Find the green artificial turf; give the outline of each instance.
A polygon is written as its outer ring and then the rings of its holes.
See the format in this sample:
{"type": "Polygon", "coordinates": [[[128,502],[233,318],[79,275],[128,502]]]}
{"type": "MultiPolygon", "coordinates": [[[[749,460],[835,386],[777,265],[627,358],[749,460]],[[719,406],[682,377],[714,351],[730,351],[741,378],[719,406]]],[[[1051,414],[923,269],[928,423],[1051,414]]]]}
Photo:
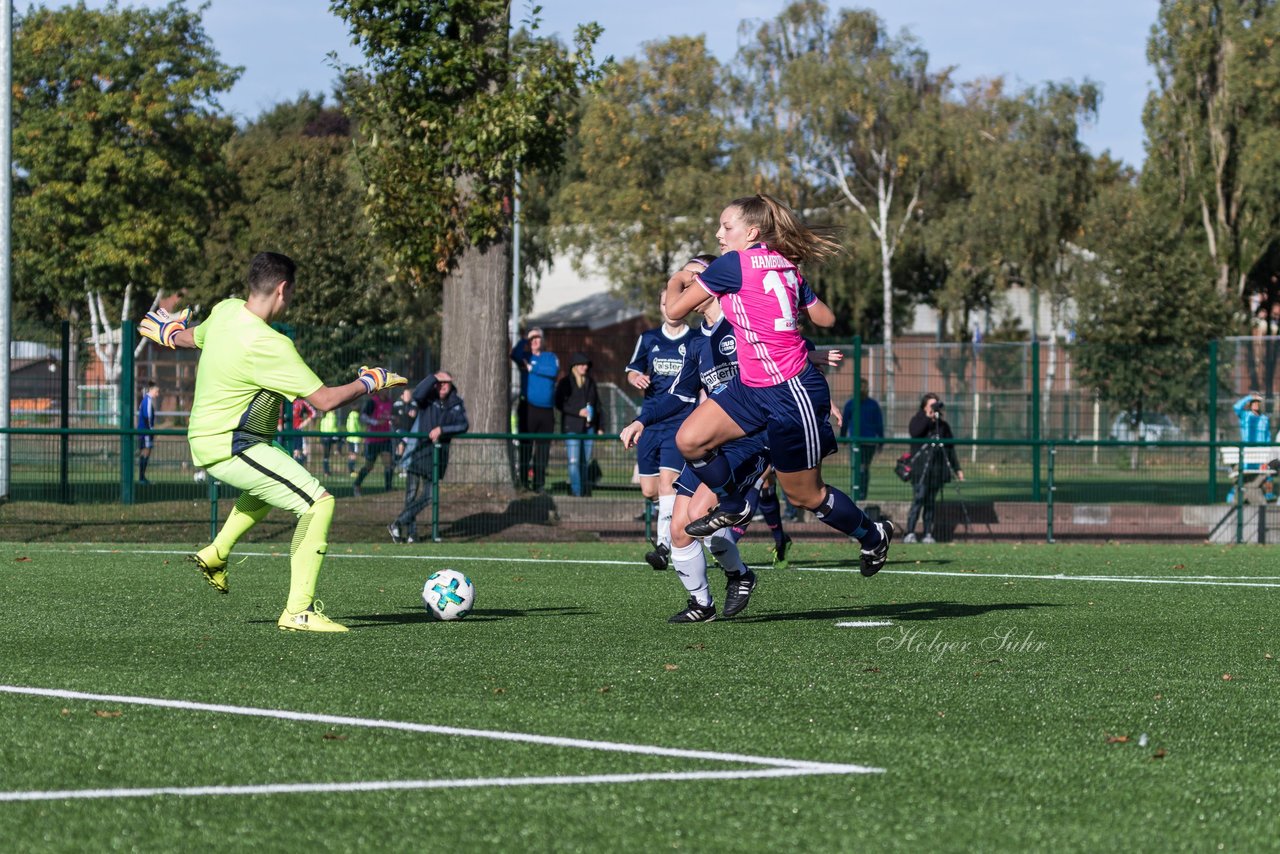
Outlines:
{"type": "MultiPolygon", "coordinates": [[[[218,596],[165,545],[70,546],[0,544],[0,685],[309,713],[353,720],[317,722],[142,705],[121,700],[0,694],[0,837],[7,850],[388,850],[1080,850],[1256,849],[1273,845],[1280,786],[1275,739],[1280,572],[1258,547],[1158,546],[895,546],[885,572],[863,580],[850,546],[801,544],[789,570],[763,569],[749,610],[735,619],[685,627],[665,623],[686,598],[676,578],[642,564],[643,545],[333,546],[319,586],[328,613],[353,629],[339,637],[283,633],[274,627],[288,584],[287,547],[256,545],[231,571],[231,595],[218,596]],[[488,783],[446,788],[120,797],[120,789],[468,780],[488,783]],[[479,591],[474,614],[456,624],[430,622],[418,597],[424,578],[445,565],[468,572],[479,591]],[[883,772],[616,782],[574,779],[530,786],[513,779],[765,770],[795,761],[879,768],[883,772]],[[379,721],[626,744],[627,751],[359,725],[379,721]],[[112,797],[5,800],[12,793],[92,790],[112,797]],[[839,628],[841,622],[889,622],[888,626],[839,628]],[[695,753],[654,756],[652,746],[695,753]]],[[[764,565],[766,550],[758,538],[743,546],[749,560],[764,565]]]]}

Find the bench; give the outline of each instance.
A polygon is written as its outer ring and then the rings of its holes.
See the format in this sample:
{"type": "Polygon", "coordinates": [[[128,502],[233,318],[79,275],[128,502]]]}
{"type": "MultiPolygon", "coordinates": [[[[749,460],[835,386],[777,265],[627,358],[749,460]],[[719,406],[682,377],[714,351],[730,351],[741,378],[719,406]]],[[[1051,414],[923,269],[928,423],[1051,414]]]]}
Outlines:
{"type": "Polygon", "coordinates": [[[1233,482],[1238,480],[1241,486],[1243,504],[1266,504],[1262,486],[1273,473],[1269,465],[1272,460],[1280,459],[1280,446],[1267,446],[1245,447],[1231,446],[1220,448],[1220,460],[1233,482]]]}

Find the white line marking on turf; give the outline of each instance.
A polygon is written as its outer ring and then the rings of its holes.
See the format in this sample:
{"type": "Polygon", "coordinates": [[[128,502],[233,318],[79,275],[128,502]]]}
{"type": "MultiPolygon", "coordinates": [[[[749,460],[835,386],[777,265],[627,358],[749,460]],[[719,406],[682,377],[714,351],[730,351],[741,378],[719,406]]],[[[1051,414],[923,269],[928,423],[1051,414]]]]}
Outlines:
{"type": "Polygon", "coordinates": [[[260,795],[337,792],[342,793],[401,790],[562,785],[604,784],[661,781],[725,780],[773,778],[850,773],[842,771],[801,768],[768,768],[762,769],[729,771],[659,772],[631,774],[607,774],[572,776],[489,778],[352,782],[348,783],[278,784],[235,786],[176,787],[67,790],[15,792],[0,792],[0,802],[149,797],[165,795],[190,796],[260,795]]]}
{"type": "Polygon", "coordinates": [[[145,697],[89,693],[66,690],[0,685],[0,693],[155,707],[344,726],[394,730],[644,755],[767,766],[768,770],[739,770],[672,772],[562,777],[496,778],[465,780],[431,780],[328,784],[282,784],[265,786],[87,790],[81,792],[0,792],[0,801],[60,799],[78,797],[134,797],[158,794],[263,794],[311,791],[361,791],[383,788],[430,788],[570,784],[601,782],[638,782],[650,780],[719,779],[814,775],[884,773],[884,769],[865,766],[601,741],[373,719],[145,697]]]}
{"type": "Polygon", "coordinates": [[[869,621],[854,621],[840,622],[836,623],[836,627],[860,628],[881,627],[890,627],[894,625],[891,621],[883,620],[871,620],[869,621]]]}
{"type": "MultiPolygon", "coordinates": [[[[1209,586],[1280,588],[1280,581],[1235,581],[1215,580],[1211,577],[1187,578],[1178,578],[1151,576],[1119,576],[1054,574],[1048,575],[980,572],[966,572],[931,570],[885,570],[881,573],[909,575],[965,578],[1010,579],[1049,581],[1065,581],[1209,586]]],[[[808,572],[852,573],[860,570],[841,567],[792,567],[795,571],[808,572]]]]}
{"type": "MultiPolygon", "coordinates": [[[[1215,576],[1211,575],[1170,577],[1145,575],[1141,576],[1071,575],[1061,573],[1046,575],[928,570],[883,569],[881,573],[966,578],[990,578],[1053,581],[1076,581],[1102,583],[1116,582],[1123,583],[1274,588],[1280,587],[1280,578],[1272,576],[1215,576]]],[[[487,556],[366,554],[337,554],[331,552],[326,557],[330,559],[381,559],[450,562],[471,562],[547,563],[548,558],[499,557],[487,556]]],[[[76,549],[77,553],[100,554],[166,555],[190,555],[192,550],[132,550],[131,549],[76,549]]],[[[558,564],[618,566],[647,566],[644,562],[616,561],[593,559],[555,559],[558,564]]],[[[853,573],[860,570],[843,567],[803,567],[792,565],[789,571],[808,572],[853,573]]],[[[237,551],[236,556],[270,557],[285,558],[288,552],[251,552],[237,551]]]]}

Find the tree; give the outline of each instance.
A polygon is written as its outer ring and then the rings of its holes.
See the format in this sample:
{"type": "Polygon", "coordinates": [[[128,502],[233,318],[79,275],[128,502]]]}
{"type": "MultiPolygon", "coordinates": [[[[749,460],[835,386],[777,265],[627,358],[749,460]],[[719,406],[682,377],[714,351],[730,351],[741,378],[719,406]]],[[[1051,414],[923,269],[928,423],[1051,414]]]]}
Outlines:
{"type": "Polygon", "coordinates": [[[14,20],[14,262],[16,299],[47,315],[70,317],[86,297],[120,302],[127,286],[151,294],[185,281],[199,262],[201,238],[207,227],[212,197],[225,179],[220,150],[234,129],[215,99],[233,85],[241,70],[222,64],[202,27],[200,11],[189,11],[176,2],[158,9],[118,9],[113,1],[101,10],[88,10],[83,3],[55,10],[36,6],[14,20]]]}
{"type": "Polygon", "coordinates": [[[1274,189],[1280,177],[1280,58],[1280,7],[1272,0],[1162,0],[1147,54],[1157,74],[1156,90],[1150,95],[1143,115],[1149,146],[1142,188],[1163,203],[1156,212],[1180,226],[1193,224],[1201,231],[1203,252],[1213,266],[1217,291],[1245,307],[1250,269],[1265,255],[1280,225],[1280,203],[1274,189]]]}
{"type": "MultiPolygon", "coordinates": [[[[369,190],[369,211],[375,237],[384,248],[400,286],[430,298],[442,293],[443,317],[442,361],[454,372],[466,397],[474,431],[495,433],[508,430],[509,372],[493,368],[509,348],[506,323],[510,274],[509,236],[514,171],[546,169],[562,157],[567,115],[579,86],[595,72],[590,50],[599,30],[594,25],[579,28],[573,56],[556,41],[530,36],[511,42],[509,35],[510,0],[426,0],[412,4],[398,0],[343,0],[330,7],[346,21],[366,60],[362,69],[348,69],[353,108],[362,125],[360,155],[369,190]]],[[[491,455],[470,468],[496,480],[506,468],[491,455]]],[[[483,453],[463,445],[455,453],[483,453]]]]}
{"type": "Polygon", "coordinates": [[[1093,387],[1102,401],[1116,405],[1136,427],[1146,412],[1157,411],[1167,414],[1189,414],[1204,410],[1203,382],[1193,381],[1206,375],[1208,363],[1208,343],[1229,327],[1232,307],[1214,287],[1215,272],[1207,257],[1191,248],[1186,233],[1172,232],[1147,209],[1149,202],[1133,205],[1108,238],[1099,240],[1096,275],[1083,277],[1077,291],[1078,317],[1074,358],[1085,382],[1093,387]]]}
{"type": "Polygon", "coordinates": [[[438,317],[410,293],[389,299],[385,285],[389,274],[374,245],[364,207],[364,188],[354,154],[352,122],[339,106],[326,106],[324,97],[307,95],[273,107],[236,133],[225,148],[227,167],[233,179],[220,195],[216,218],[205,243],[204,263],[188,295],[192,304],[211,305],[221,298],[244,295],[247,263],[258,250],[282,251],[297,261],[300,297],[291,307],[287,319],[309,364],[329,383],[348,382],[361,364],[373,360],[413,372],[421,371],[421,358],[408,358],[405,337],[424,343],[438,327],[438,317]]]}
{"type": "Polygon", "coordinates": [[[937,148],[936,130],[941,99],[950,86],[948,70],[934,75],[927,71],[927,55],[910,36],[890,38],[876,14],[867,10],[842,10],[832,15],[820,0],[799,0],[756,31],[752,44],[739,53],[745,70],[742,91],[752,131],[750,150],[761,166],[757,171],[770,180],[775,172],[788,173],[795,184],[803,177],[814,183],[817,206],[841,206],[853,210],[852,223],[871,234],[879,262],[886,372],[886,398],[892,407],[894,395],[893,335],[894,257],[909,226],[916,220],[924,181],[937,148]]]}
{"type": "Polygon", "coordinates": [[[627,59],[614,68],[585,101],[564,185],[556,198],[554,220],[560,245],[569,251],[579,269],[597,265],[610,281],[613,291],[632,304],[657,314],[657,295],[669,277],[691,255],[714,250],[715,223],[724,204],[743,191],[726,164],[730,148],[730,118],[724,102],[725,82],[719,63],[707,52],[703,37],[680,37],[647,44],[641,59],[627,59]]]}

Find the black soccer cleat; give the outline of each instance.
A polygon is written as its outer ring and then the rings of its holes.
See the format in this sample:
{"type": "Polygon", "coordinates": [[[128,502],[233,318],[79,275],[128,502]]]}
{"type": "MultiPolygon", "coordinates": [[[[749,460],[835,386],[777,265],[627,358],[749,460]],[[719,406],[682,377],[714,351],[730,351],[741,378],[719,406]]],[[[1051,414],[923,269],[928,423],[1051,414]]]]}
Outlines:
{"type": "Polygon", "coordinates": [[[716,614],[714,604],[704,606],[699,604],[696,599],[690,596],[686,609],[669,618],[667,622],[675,624],[709,622],[715,620],[716,614]]]}
{"type": "Polygon", "coordinates": [[[872,549],[862,549],[860,572],[865,577],[870,577],[879,572],[886,562],[889,549],[894,533],[894,527],[892,522],[886,519],[882,523],[875,523],[883,535],[883,541],[879,546],[872,549]]]}
{"type": "Polygon", "coordinates": [[[757,581],[755,573],[748,569],[745,573],[738,573],[728,576],[724,605],[722,613],[724,617],[731,617],[743,611],[747,606],[757,581]]]}
{"type": "Polygon", "coordinates": [[[702,517],[687,524],[685,530],[688,535],[695,538],[705,538],[724,528],[744,525],[751,519],[752,511],[749,504],[745,504],[740,510],[734,511],[723,510],[717,505],[707,514],[702,517]]]}
{"type": "Polygon", "coordinates": [[[654,550],[646,553],[645,559],[654,571],[663,571],[669,569],[670,548],[664,544],[654,543],[654,550]]]}

